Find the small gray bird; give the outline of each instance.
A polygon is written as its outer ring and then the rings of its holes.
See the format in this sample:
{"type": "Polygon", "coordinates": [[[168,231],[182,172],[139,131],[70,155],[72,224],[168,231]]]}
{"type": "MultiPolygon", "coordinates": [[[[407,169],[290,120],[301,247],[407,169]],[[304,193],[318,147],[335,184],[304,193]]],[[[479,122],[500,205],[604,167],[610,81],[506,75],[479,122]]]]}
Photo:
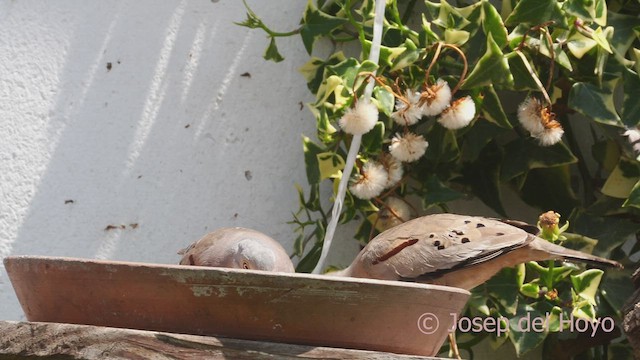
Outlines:
{"type": "Polygon", "coordinates": [[[183,256],[179,264],[186,265],[238,268],[282,272],[295,272],[292,262],[284,249],[277,241],[262,233],[254,230],[237,227],[231,228],[221,228],[204,236],[185,249],[181,250],[177,253],[183,256]]]}
{"type": "Polygon", "coordinates": [[[562,247],[529,233],[520,228],[495,219],[451,214],[436,214],[413,219],[383,232],[369,242],[346,269],[328,275],[394,280],[412,281],[458,287],[469,290],[485,282],[504,267],[511,267],[523,262],[549,260],[553,259],[575,261],[607,266],[622,267],[618,262],[562,247]]]}

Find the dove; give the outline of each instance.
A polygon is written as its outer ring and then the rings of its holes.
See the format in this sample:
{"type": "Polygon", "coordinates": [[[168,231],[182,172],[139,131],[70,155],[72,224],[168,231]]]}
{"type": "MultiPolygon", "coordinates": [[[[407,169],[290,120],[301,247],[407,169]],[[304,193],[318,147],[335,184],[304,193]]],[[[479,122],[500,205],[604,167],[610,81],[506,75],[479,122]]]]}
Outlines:
{"type": "MultiPolygon", "coordinates": [[[[480,217],[444,213],[424,216],[403,223],[379,234],[366,245],[346,269],[328,274],[335,276],[344,276],[390,280],[411,281],[457,287],[469,290],[485,282],[504,267],[511,267],[524,262],[548,260],[563,260],[583,262],[599,266],[623,267],[618,262],[562,247],[552,243],[511,224],[499,220],[480,217]]],[[[519,225],[524,223],[510,221],[510,223],[519,225]]],[[[528,225],[530,229],[535,227],[528,225]]]]}
{"type": "Polygon", "coordinates": [[[177,253],[183,255],[180,264],[185,265],[237,268],[281,272],[295,272],[292,262],[284,249],[277,241],[262,233],[251,229],[235,227],[217,229],[198,240],[185,249],[181,250],[177,253]]]}

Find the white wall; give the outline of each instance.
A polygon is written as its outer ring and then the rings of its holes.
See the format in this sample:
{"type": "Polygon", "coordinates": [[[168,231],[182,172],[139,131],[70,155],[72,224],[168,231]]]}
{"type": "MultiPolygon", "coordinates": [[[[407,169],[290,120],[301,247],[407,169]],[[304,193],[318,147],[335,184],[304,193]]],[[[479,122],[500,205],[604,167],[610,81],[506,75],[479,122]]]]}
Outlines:
{"type": "MultiPolygon", "coordinates": [[[[287,222],[298,205],[294,183],[306,184],[301,147],[301,133],[315,137],[315,121],[306,109],[301,110],[299,103],[312,101],[298,68],[308,59],[299,37],[279,41],[286,62],[275,64],[261,59],[267,41],[263,33],[232,24],[245,18],[243,3],[237,0],[143,1],[85,1],[1,0],[0,5],[0,195],[0,257],[23,254],[81,257],[165,263],[177,263],[177,250],[219,226],[243,226],[260,230],[280,240],[290,250],[294,235],[287,222]],[[104,230],[108,225],[125,225],[126,229],[104,230]]],[[[269,24],[282,31],[296,27],[307,1],[249,1],[250,6],[269,24]]],[[[0,270],[0,320],[24,319],[3,266],[0,270]]]]}

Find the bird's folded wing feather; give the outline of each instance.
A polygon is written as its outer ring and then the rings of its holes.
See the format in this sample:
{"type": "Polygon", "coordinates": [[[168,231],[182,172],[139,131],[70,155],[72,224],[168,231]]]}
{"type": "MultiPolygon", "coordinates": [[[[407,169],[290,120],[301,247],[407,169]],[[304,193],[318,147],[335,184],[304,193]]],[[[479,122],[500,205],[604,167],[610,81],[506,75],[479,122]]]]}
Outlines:
{"type": "Polygon", "coordinates": [[[438,276],[445,272],[487,261],[505,253],[526,245],[535,238],[522,230],[499,221],[485,218],[450,214],[438,214],[409,221],[382,233],[369,244],[370,272],[374,274],[381,274],[385,272],[394,272],[393,276],[386,274],[385,278],[394,278],[407,280],[438,276]]]}

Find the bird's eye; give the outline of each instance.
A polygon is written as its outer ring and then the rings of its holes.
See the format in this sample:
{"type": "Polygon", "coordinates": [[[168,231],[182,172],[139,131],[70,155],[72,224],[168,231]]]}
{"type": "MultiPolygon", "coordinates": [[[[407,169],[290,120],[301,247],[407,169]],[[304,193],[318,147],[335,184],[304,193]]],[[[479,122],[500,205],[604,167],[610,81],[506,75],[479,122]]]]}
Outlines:
{"type": "Polygon", "coordinates": [[[249,262],[243,261],[242,266],[243,269],[250,269],[250,267],[248,263],[249,262]]]}

